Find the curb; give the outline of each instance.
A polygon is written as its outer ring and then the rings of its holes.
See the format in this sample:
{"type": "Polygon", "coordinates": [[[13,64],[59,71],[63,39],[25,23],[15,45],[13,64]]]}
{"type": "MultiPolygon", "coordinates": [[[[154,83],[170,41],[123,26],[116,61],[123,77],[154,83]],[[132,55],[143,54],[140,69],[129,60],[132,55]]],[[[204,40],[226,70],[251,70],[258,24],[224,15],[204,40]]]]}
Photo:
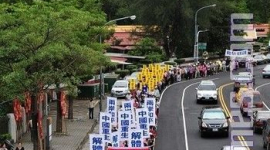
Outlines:
{"type": "Polygon", "coordinates": [[[86,133],[86,135],[82,141],[76,149],[77,150],[82,150],[83,147],[87,141],[89,137],[89,134],[93,132],[94,129],[98,122],[96,119],[95,120],[89,131],[86,133]]]}

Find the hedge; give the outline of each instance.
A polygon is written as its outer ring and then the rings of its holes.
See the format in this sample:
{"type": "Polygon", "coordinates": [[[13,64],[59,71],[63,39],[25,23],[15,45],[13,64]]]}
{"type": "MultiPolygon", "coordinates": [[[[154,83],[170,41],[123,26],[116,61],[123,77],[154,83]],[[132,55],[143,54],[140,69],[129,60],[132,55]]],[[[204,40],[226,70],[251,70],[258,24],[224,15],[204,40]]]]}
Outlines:
{"type": "Polygon", "coordinates": [[[137,66],[135,65],[128,65],[126,68],[129,70],[137,69],[137,66]]]}
{"type": "Polygon", "coordinates": [[[131,72],[128,70],[117,70],[116,69],[115,74],[119,74],[120,77],[123,78],[131,72]]]}
{"type": "Polygon", "coordinates": [[[177,63],[177,64],[181,64],[185,62],[185,59],[177,59],[173,61],[177,63]]]}
{"type": "Polygon", "coordinates": [[[164,62],[164,64],[169,65],[176,65],[176,63],[174,62],[164,62]]]}
{"type": "Polygon", "coordinates": [[[143,60],[141,60],[139,61],[143,64],[148,64],[153,63],[149,60],[145,60],[147,59],[143,60]]]}

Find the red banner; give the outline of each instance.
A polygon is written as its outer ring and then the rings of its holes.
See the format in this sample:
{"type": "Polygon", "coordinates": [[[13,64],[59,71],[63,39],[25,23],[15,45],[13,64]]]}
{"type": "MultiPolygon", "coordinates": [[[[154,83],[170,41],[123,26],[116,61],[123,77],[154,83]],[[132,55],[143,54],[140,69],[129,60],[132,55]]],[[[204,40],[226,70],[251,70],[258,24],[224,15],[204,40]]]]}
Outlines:
{"type": "Polygon", "coordinates": [[[15,98],[13,102],[13,106],[14,116],[16,121],[20,121],[22,118],[21,110],[21,106],[20,102],[18,98],[15,98]]]}
{"type": "Polygon", "coordinates": [[[66,101],[66,96],[64,91],[61,91],[61,99],[60,97],[61,106],[62,116],[65,116],[67,111],[67,110],[66,106],[67,108],[66,101]]]}
{"type": "Polygon", "coordinates": [[[146,147],[139,148],[135,148],[121,147],[115,147],[117,148],[112,147],[108,147],[108,150],[150,150],[150,148],[146,147]]]}
{"type": "Polygon", "coordinates": [[[26,92],[25,95],[25,108],[26,114],[30,113],[31,109],[31,96],[29,92],[26,92]]]}
{"type": "Polygon", "coordinates": [[[38,114],[38,128],[39,134],[41,139],[43,139],[44,136],[43,133],[42,118],[42,116],[40,112],[38,114]]]}

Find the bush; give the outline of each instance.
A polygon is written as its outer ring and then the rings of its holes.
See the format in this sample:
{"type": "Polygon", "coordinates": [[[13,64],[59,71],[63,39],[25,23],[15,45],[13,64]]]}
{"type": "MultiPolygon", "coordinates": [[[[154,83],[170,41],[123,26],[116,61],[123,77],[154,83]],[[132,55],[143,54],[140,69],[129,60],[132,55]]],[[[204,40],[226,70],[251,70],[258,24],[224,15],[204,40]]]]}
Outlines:
{"type": "Polygon", "coordinates": [[[185,59],[177,59],[173,61],[177,63],[177,64],[181,64],[185,62],[185,59]]]}
{"type": "Polygon", "coordinates": [[[0,141],[11,140],[12,137],[11,136],[8,132],[7,134],[4,134],[0,135],[0,141]]]}
{"type": "Polygon", "coordinates": [[[128,65],[126,68],[129,70],[137,69],[137,66],[135,65],[128,65]]]}
{"type": "Polygon", "coordinates": [[[169,65],[176,65],[176,63],[174,62],[164,62],[164,64],[169,65]]]}
{"type": "Polygon", "coordinates": [[[143,64],[137,64],[137,68],[143,68],[143,64]]]}
{"type": "Polygon", "coordinates": [[[123,78],[131,72],[128,70],[117,70],[116,69],[115,74],[119,74],[120,77],[123,78]]]}
{"type": "Polygon", "coordinates": [[[145,60],[147,59],[143,60],[141,60],[139,61],[143,64],[148,64],[153,63],[149,60],[145,60]]]}
{"type": "Polygon", "coordinates": [[[138,69],[133,69],[132,68],[131,73],[136,72],[138,72],[138,69]]]}

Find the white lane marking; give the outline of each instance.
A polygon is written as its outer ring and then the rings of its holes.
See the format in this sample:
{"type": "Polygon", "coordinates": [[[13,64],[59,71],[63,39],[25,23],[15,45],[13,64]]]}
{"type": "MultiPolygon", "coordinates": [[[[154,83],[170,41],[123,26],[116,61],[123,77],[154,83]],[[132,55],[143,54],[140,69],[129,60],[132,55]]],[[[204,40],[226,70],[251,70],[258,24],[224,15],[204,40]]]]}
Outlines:
{"type": "MultiPolygon", "coordinates": [[[[186,150],[189,150],[188,143],[187,133],[186,124],[185,116],[184,103],[185,93],[188,88],[196,84],[198,84],[201,82],[197,82],[192,84],[191,84],[186,87],[183,91],[183,93],[181,103],[182,112],[183,120],[184,133],[185,139],[185,144],[186,150]]],[[[212,80],[216,80],[220,78],[215,78],[213,79],[209,79],[212,80]]]]}
{"type": "MultiPolygon", "coordinates": [[[[257,92],[258,88],[260,88],[264,86],[269,85],[270,83],[266,83],[264,84],[263,84],[259,86],[258,85],[255,89],[257,92]]],[[[263,105],[270,111],[270,109],[263,101],[263,105]]]]}
{"type": "MultiPolygon", "coordinates": [[[[178,82],[170,85],[165,88],[162,92],[160,98],[160,105],[161,107],[161,103],[163,95],[165,92],[169,87],[183,83],[185,83],[189,81],[194,81],[199,79],[203,79],[201,78],[197,78],[195,79],[184,81],[178,82]]],[[[159,106],[159,108],[160,108],[160,107],[159,106]]]]}

